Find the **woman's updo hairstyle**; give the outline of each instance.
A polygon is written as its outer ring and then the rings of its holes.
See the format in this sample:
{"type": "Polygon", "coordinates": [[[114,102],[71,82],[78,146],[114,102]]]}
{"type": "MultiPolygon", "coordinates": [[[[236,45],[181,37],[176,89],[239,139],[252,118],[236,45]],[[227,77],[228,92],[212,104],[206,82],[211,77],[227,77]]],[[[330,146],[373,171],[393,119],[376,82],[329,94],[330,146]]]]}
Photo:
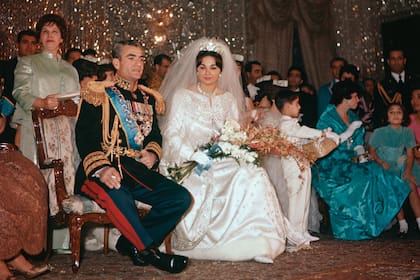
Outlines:
{"type": "Polygon", "coordinates": [[[346,79],[346,80],[338,82],[333,86],[332,91],[333,92],[331,97],[330,104],[336,105],[336,106],[342,103],[343,99],[351,99],[351,95],[354,93],[357,93],[359,97],[362,91],[360,86],[355,82],[351,81],[350,79],[346,79]]]}
{"type": "Polygon", "coordinates": [[[202,63],[202,59],[207,56],[213,57],[215,59],[216,65],[222,72],[223,68],[223,61],[222,56],[218,53],[214,51],[203,50],[199,52],[196,58],[196,68],[198,68],[202,63]]]}

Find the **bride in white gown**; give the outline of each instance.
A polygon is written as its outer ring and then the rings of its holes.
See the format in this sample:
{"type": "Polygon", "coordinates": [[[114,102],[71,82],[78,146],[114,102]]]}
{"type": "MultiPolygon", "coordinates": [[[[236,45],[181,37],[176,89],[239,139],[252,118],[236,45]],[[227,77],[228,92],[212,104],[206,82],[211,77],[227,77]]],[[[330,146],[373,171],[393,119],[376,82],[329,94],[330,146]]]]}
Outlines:
{"type": "Polygon", "coordinates": [[[175,252],[179,252],[192,258],[201,259],[240,261],[253,259],[260,262],[270,263],[287,248],[291,251],[295,251],[308,244],[301,235],[292,230],[289,223],[281,211],[275,191],[264,169],[251,164],[239,163],[232,158],[210,159],[198,148],[208,143],[213,136],[222,128],[226,120],[232,119],[239,120],[244,106],[244,98],[236,68],[229,49],[225,43],[219,40],[203,38],[192,43],[182,51],[179,58],[172,64],[160,90],[167,102],[168,112],[160,121],[163,139],[163,155],[160,167],[161,172],[167,174],[167,167],[193,160],[209,168],[200,173],[194,172],[182,183],[193,195],[195,201],[193,207],[179,223],[172,236],[172,245],[175,252]]]}

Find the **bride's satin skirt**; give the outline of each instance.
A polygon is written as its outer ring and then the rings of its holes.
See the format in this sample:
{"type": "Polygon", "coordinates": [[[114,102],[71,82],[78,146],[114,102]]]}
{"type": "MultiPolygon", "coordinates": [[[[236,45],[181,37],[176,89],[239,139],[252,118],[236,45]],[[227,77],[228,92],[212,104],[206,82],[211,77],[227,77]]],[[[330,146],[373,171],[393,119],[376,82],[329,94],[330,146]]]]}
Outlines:
{"type": "Polygon", "coordinates": [[[232,261],[249,260],[253,259],[262,262],[270,262],[285,250],[286,240],[289,229],[283,215],[274,189],[264,169],[252,165],[240,164],[232,158],[215,160],[208,171],[203,171],[200,176],[193,172],[182,184],[190,191],[194,198],[194,204],[192,208],[180,222],[173,234],[172,245],[175,252],[197,259],[228,260],[232,261]]]}

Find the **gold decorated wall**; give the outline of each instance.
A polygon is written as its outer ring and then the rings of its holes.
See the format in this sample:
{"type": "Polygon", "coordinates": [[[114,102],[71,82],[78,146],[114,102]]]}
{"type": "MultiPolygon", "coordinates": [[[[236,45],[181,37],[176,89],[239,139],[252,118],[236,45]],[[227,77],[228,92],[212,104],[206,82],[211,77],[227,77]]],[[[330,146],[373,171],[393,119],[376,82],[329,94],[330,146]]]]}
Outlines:
{"type": "MultiPolygon", "coordinates": [[[[34,27],[36,21],[42,14],[54,12],[63,15],[68,22],[70,31],[64,47],[94,48],[103,58],[109,55],[112,41],[129,38],[142,41],[149,56],[162,52],[173,55],[192,40],[204,36],[216,36],[223,39],[231,46],[232,52],[244,54],[248,59],[259,59],[253,56],[255,50],[253,45],[247,43],[246,16],[247,2],[260,0],[200,0],[196,1],[180,0],[139,1],[127,0],[0,0],[0,60],[14,56],[14,43],[17,33],[21,30],[34,27]]],[[[382,77],[383,65],[382,43],[380,31],[381,23],[420,13],[420,0],[330,0],[334,24],[336,53],[346,58],[352,63],[359,66],[363,75],[375,77],[382,77]]]]}

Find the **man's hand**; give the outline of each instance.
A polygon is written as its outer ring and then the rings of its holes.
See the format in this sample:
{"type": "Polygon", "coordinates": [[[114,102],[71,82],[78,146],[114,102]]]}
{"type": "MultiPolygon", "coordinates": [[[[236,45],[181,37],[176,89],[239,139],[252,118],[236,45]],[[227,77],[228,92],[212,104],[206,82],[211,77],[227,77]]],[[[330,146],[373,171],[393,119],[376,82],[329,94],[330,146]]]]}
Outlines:
{"type": "Polygon", "coordinates": [[[108,188],[113,189],[119,189],[121,185],[121,178],[119,172],[113,167],[105,167],[98,172],[97,175],[98,176],[100,181],[105,184],[108,188]]]}
{"type": "Polygon", "coordinates": [[[150,169],[152,168],[158,159],[157,156],[153,153],[143,149],[140,153],[141,155],[140,162],[144,164],[144,165],[150,169]]]}

